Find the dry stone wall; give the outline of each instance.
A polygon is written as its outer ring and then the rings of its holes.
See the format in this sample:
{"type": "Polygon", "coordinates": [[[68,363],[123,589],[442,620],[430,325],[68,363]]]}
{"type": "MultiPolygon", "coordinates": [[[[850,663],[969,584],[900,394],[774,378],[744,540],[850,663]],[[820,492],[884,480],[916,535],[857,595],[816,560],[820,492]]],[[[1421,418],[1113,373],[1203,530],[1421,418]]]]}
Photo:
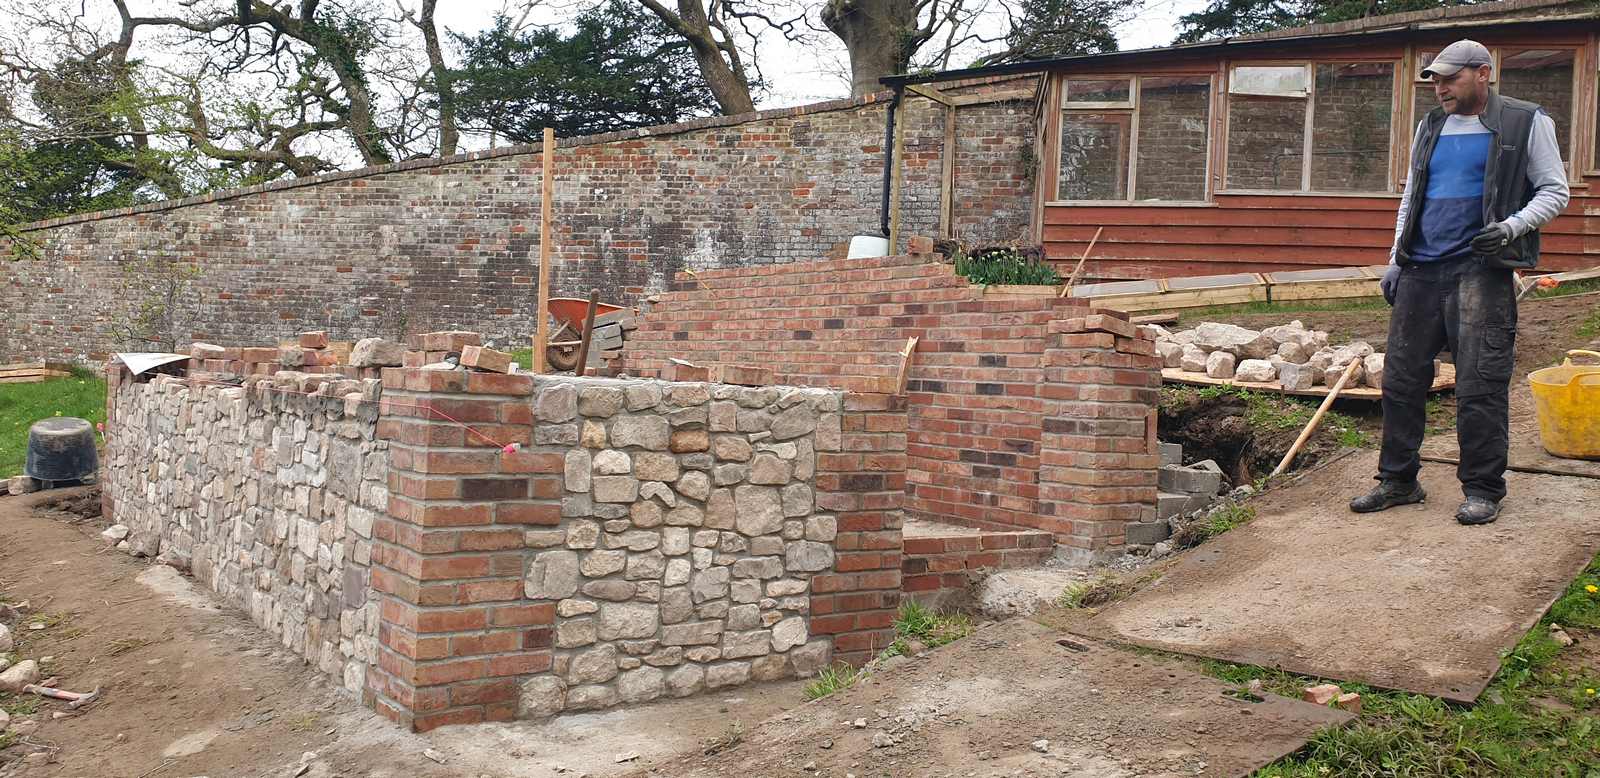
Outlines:
{"type": "Polygon", "coordinates": [[[524,585],[529,599],[556,601],[553,672],[526,684],[522,704],[534,712],[592,709],[812,673],[827,663],[830,640],[812,638],[808,630],[812,577],[833,567],[837,516],[817,509],[814,492],[818,438],[836,443],[841,437],[841,393],[827,390],[612,380],[542,380],[535,401],[535,417],[552,448],[565,448],[561,528],[531,534],[536,547],[524,585]]]}
{"type": "Polygon", "coordinates": [[[196,580],[242,610],[289,648],[358,694],[364,686],[366,667],[376,661],[380,612],[369,588],[372,526],[387,509],[388,444],[375,437],[379,381],[333,380],[285,371],[243,387],[196,383],[168,376],[137,384],[123,374],[111,386],[115,415],[108,441],[104,480],[116,521],[128,527],[127,550],[191,569],[196,580]]]}

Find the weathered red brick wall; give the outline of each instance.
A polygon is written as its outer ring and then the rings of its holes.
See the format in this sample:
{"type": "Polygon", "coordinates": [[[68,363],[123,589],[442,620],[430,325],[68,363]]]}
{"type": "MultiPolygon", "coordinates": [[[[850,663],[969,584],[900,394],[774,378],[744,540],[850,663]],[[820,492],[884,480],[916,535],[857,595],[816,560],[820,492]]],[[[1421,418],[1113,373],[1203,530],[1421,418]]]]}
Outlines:
{"type": "MultiPolygon", "coordinates": [[[[1144,442],[1144,420],[1153,406],[1159,371],[1153,361],[1103,375],[1049,368],[1045,357],[1055,351],[1058,359],[1116,359],[1117,347],[1150,348],[1154,345],[1124,320],[1115,320],[1130,337],[1111,335],[1086,345],[1062,346],[1050,327],[1091,315],[1084,302],[1047,297],[1009,299],[983,295],[945,265],[923,257],[895,257],[708,272],[681,279],[679,290],[663,294],[629,339],[618,368],[634,375],[658,375],[673,357],[702,365],[747,365],[771,369],[779,383],[875,392],[894,391],[902,350],[912,335],[921,338],[907,375],[906,511],[909,516],[942,519],[985,528],[1030,528],[1053,532],[1062,543],[1097,555],[1121,544],[1121,522],[1142,518],[1141,510],[1078,507],[1096,500],[1154,506],[1154,464],[1149,465],[1150,492],[1110,492],[1110,484],[1041,494],[1045,444],[1076,445],[1075,439],[1051,439],[1050,419],[1090,411],[1057,400],[1090,384],[1107,384],[1106,397],[1124,379],[1150,391],[1128,394],[1113,413],[1138,411],[1140,444],[1153,451],[1154,441],[1144,442]]],[[[1122,436],[1126,429],[1105,427],[1104,436],[1122,436]]],[[[1101,328],[1113,314],[1091,317],[1101,328]]],[[[1131,446],[1121,439],[1102,445],[1131,446]]]]}
{"type": "Polygon", "coordinates": [[[1019,568],[1040,564],[1054,553],[1055,539],[1051,534],[1042,532],[984,532],[964,535],[909,537],[904,540],[905,551],[902,561],[903,589],[907,598],[925,600],[944,592],[965,590],[979,571],[1019,568]]]}
{"type": "MultiPolygon", "coordinates": [[[[352,171],[41,223],[24,234],[38,245],[39,260],[0,263],[0,357],[98,360],[109,350],[152,350],[110,337],[108,327],[164,292],[140,265],[167,258],[196,268],[172,304],[172,341],[248,345],[310,329],[326,330],[336,340],[450,329],[481,331],[492,341],[523,340],[534,329],[542,158],[538,147],[524,146],[352,171]]],[[[562,141],[556,155],[552,296],[582,296],[597,287],[603,300],[633,304],[644,292],[663,289],[676,272],[785,262],[828,255],[854,235],[879,231],[886,95],[878,96],[562,141]]],[[[1021,239],[1026,235],[1033,176],[1022,150],[1034,142],[1031,98],[964,106],[958,110],[954,199],[956,233],[976,242],[1021,239]]],[[[938,229],[945,108],[913,96],[906,101],[902,222],[905,234],[934,234],[938,229]]],[[[1009,81],[981,89],[1014,92],[1030,81],[1009,81]]]]}

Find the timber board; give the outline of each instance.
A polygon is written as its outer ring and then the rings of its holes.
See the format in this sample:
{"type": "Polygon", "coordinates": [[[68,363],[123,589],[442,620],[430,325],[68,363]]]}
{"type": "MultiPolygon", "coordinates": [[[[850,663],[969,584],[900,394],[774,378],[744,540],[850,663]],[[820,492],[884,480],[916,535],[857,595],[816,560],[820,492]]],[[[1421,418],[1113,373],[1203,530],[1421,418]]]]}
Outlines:
{"type": "MultiPolygon", "coordinates": [[[[1263,392],[1315,397],[1327,397],[1329,386],[1316,386],[1311,389],[1286,391],[1277,382],[1259,382],[1212,378],[1202,373],[1185,371],[1180,368],[1164,368],[1162,372],[1163,382],[1204,386],[1229,386],[1263,392]]],[[[1455,368],[1451,363],[1441,363],[1429,392],[1436,392],[1453,388],[1455,384],[1455,368]]],[[[1381,399],[1381,389],[1363,386],[1353,388],[1347,387],[1340,392],[1339,399],[1358,399],[1374,401],[1381,399]]]]}

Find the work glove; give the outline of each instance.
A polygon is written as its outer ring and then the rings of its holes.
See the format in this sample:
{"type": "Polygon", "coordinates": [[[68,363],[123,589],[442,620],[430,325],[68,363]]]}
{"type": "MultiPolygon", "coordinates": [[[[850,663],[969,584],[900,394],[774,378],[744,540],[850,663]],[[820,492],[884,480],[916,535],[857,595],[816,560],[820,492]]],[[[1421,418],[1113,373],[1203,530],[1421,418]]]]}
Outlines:
{"type": "Polygon", "coordinates": [[[1471,240],[1471,247],[1474,253],[1494,256],[1499,254],[1500,250],[1504,248],[1514,236],[1511,227],[1503,221],[1490,223],[1481,229],[1471,240]]]}
{"type": "Polygon", "coordinates": [[[1390,306],[1394,306],[1396,293],[1401,270],[1398,265],[1390,264],[1380,281],[1380,286],[1384,299],[1390,306]]]}

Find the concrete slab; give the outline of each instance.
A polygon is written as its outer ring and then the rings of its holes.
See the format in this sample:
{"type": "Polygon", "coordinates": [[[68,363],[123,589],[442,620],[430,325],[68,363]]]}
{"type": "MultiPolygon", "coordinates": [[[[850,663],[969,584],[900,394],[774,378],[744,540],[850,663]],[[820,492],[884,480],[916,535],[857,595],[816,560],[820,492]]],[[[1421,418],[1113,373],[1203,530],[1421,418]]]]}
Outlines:
{"type": "Polygon", "coordinates": [[[1255,503],[1259,518],[1189,552],[1157,582],[1077,628],[1082,633],[1148,647],[1427,694],[1472,703],[1499,668],[1501,652],[1512,648],[1600,548],[1600,513],[1594,509],[1595,483],[1590,479],[1509,472],[1509,495],[1497,524],[1464,528],[1452,519],[1461,495],[1451,466],[1425,464],[1420,478],[1430,494],[1429,502],[1364,516],[1348,512],[1347,499],[1373,484],[1377,452],[1348,457],[1287,488],[1269,492],[1255,503]]]}
{"type": "Polygon", "coordinates": [[[1264,274],[1268,281],[1275,283],[1285,283],[1330,280],[1363,279],[1367,278],[1363,267],[1345,267],[1341,268],[1324,268],[1294,271],[1280,271],[1264,274]]]}
{"type": "Polygon", "coordinates": [[[1226,696],[1230,686],[1167,661],[1135,654],[1055,632],[1032,621],[1014,618],[918,659],[906,659],[847,690],[769,720],[744,736],[744,744],[707,758],[689,757],[643,766],[635,775],[709,776],[844,775],[848,772],[859,776],[1063,775],[1100,777],[1201,775],[1243,776],[1295,750],[1317,731],[1346,723],[1352,716],[1342,711],[1274,696],[1257,703],[1226,696]]]}
{"type": "Polygon", "coordinates": [[[1167,287],[1169,291],[1202,289],[1246,285],[1254,285],[1262,283],[1262,278],[1255,273],[1239,273],[1233,274],[1177,278],[1167,279],[1167,287]]]}

